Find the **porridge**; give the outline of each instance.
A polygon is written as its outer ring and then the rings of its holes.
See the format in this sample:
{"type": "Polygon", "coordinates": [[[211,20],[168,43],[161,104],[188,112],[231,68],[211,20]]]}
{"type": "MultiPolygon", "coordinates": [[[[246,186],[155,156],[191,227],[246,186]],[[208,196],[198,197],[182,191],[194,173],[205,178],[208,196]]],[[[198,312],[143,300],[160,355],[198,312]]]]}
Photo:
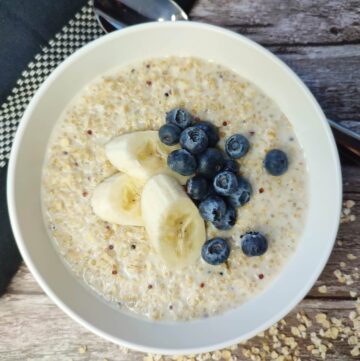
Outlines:
{"type": "MultiPolygon", "coordinates": [[[[302,150],[288,121],[274,103],[252,84],[220,65],[194,58],[169,57],[137,64],[106,75],[89,84],[71,103],[57,124],[50,140],[42,177],[42,198],[45,221],[57,249],[71,270],[92,289],[114,305],[152,319],[171,320],[187,320],[206,317],[237,307],[265,289],[279,273],[295,250],[305,221],[307,205],[307,172],[302,150]],[[207,188],[207,198],[202,199],[200,182],[187,180],[196,169],[207,179],[206,165],[217,160],[214,149],[205,157],[212,140],[194,137],[189,130],[177,135],[177,127],[162,127],[166,119],[175,115],[169,110],[183,108],[193,114],[195,125],[203,119],[218,127],[219,141],[216,148],[236,159],[227,165],[227,176],[216,177],[218,183],[207,188]],[[226,201],[226,223],[211,219],[222,212],[222,198],[226,201]],[[181,146],[192,151],[179,150],[179,145],[165,145],[160,141],[171,143],[173,137],[180,137],[181,146]],[[196,163],[182,162],[182,153],[195,154],[196,163]],[[241,197],[234,197],[239,187],[243,187],[241,197]],[[271,153],[273,149],[280,149],[279,154],[271,153]],[[239,165],[239,176],[233,176],[237,171],[239,165]],[[284,169],[275,168],[280,164],[284,169]],[[183,170],[176,169],[185,165],[183,170]]],[[[178,121],[186,121],[185,113],[175,113],[178,121]]]]}

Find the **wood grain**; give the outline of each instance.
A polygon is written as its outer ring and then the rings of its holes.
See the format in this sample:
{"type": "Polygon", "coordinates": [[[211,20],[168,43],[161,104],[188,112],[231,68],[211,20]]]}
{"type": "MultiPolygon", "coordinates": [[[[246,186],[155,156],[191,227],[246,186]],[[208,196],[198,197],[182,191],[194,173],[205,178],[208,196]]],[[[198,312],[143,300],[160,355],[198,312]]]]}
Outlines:
{"type": "MultiPolygon", "coordinates": [[[[239,32],[266,46],[269,50],[276,54],[296,72],[309,87],[322,106],[327,116],[335,120],[360,121],[360,0],[266,0],[199,0],[191,15],[194,20],[216,24],[239,32]]],[[[8,361],[23,360],[35,361],[44,360],[122,360],[138,361],[143,360],[144,354],[133,352],[125,353],[123,349],[92,334],[77,324],[52,303],[39,287],[25,266],[22,266],[9,288],[7,294],[0,298],[0,360],[8,361]],[[81,353],[79,348],[84,345],[88,346],[86,352],[81,353]]],[[[348,320],[349,312],[354,309],[355,299],[348,293],[355,290],[360,296],[360,280],[354,277],[351,285],[340,283],[334,275],[334,271],[341,269],[345,274],[355,276],[356,267],[360,268],[360,223],[356,221],[340,225],[338,238],[342,243],[337,243],[326,267],[317,282],[304,300],[286,318],[287,324],[283,332],[291,336],[291,326],[299,324],[295,314],[301,311],[313,319],[317,313],[324,312],[333,317],[348,320]],[[318,286],[327,285],[327,293],[319,293],[318,286]],[[351,261],[346,258],[350,252],[358,258],[351,261]]],[[[357,203],[351,212],[360,219],[360,168],[346,165],[343,169],[344,183],[344,200],[353,200],[357,203]]],[[[349,352],[351,348],[346,341],[338,339],[334,343],[334,349],[327,354],[326,361],[348,361],[352,359],[349,352]]],[[[301,361],[313,361],[318,359],[307,351],[306,347],[310,342],[308,338],[304,340],[297,340],[300,345],[301,361]]],[[[240,361],[248,360],[243,354],[244,347],[259,346],[263,340],[259,338],[254,338],[234,352],[240,361]]],[[[319,331],[320,326],[315,323],[310,331],[319,331]]]]}
{"type": "Polygon", "coordinates": [[[193,20],[207,22],[219,25],[243,34],[264,45],[309,45],[360,44],[360,5],[359,0],[269,0],[265,1],[243,0],[222,0],[220,5],[218,0],[200,0],[191,13],[193,20]]]}
{"type": "Polygon", "coordinates": [[[276,54],[296,72],[309,87],[330,119],[337,120],[359,120],[360,116],[360,45],[346,45],[342,46],[310,47],[293,47],[289,46],[275,47],[269,47],[276,54]]]}
{"type": "Polygon", "coordinates": [[[218,0],[200,0],[192,12],[192,18],[198,21],[211,23],[225,27],[245,35],[268,48],[273,52],[278,55],[299,75],[310,88],[330,119],[337,120],[359,120],[360,109],[360,0],[316,0],[270,0],[266,1],[242,0],[223,0],[220,7],[218,0]]]}
{"type": "MultiPolygon", "coordinates": [[[[0,301],[0,360],[100,360],[104,359],[118,361],[126,360],[137,361],[143,360],[144,354],[132,351],[125,352],[122,348],[104,340],[87,331],[66,315],[43,294],[33,294],[33,295],[17,293],[4,296],[0,301]],[[80,348],[85,346],[87,350],[84,354],[80,352],[80,348]]],[[[305,299],[297,308],[286,317],[287,327],[283,332],[291,337],[290,326],[299,324],[295,317],[298,312],[304,312],[309,318],[314,319],[317,313],[324,312],[330,316],[342,319],[348,319],[349,312],[354,310],[354,302],[349,300],[305,299]]],[[[350,348],[345,341],[338,340],[333,352],[328,354],[327,360],[349,360],[350,348]]],[[[315,360],[306,350],[306,346],[310,344],[309,340],[296,339],[300,346],[302,360],[315,360]]],[[[248,360],[242,354],[242,347],[234,351],[240,361],[248,360]]],[[[258,346],[262,340],[257,338],[248,342],[248,346],[258,346]]],[[[309,331],[319,331],[320,326],[315,324],[309,331]]]]}

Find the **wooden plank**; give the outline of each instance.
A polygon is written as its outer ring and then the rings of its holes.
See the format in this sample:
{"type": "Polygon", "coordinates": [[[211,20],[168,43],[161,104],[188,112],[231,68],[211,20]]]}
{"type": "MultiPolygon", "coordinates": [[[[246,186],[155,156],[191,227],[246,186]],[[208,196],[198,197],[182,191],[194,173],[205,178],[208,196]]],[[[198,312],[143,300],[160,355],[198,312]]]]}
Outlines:
{"type": "MultiPolygon", "coordinates": [[[[43,294],[31,295],[8,295],[0,299],[0,360],[80,360],[115,360],[119,361],[126,360],[138,361],[143,360],[144,354],[132,351],[127,352],[123,349],[92,334],[72,320],[59,309],[43,294]]],[[[304,300],[291,314],[286,317],[286,327],[280,332],[288,337],[292,336],[291,327],[301,324],[296,318],[297,312],[304,312],[310,319],[315,320],[315,315],[324,311],[328,316],[346,320],[344,324],[350,324],[349,313],[355,309],[355,303],[351,301],[315,300],[304,300]]],[[[311,332],[319,332],[321,326],[314,321],[313,326],[308,329],[306,339],[295,337],[296,341],[299,345],[300,354],[303,361],[314,360],[313,356],[307,351],[306,347],[311,344],[309,338],[311,332]]],[[[328,354],[326,360],[349,360],[349,353],[351,349],[345,338],[342,342],[339,338],[335,343],[334,351],[328,354]]],[[[242,355],[245,347],[256,347],[266,340],[271,343],[271,338],[267,334],[266,339],[258,337],[232,351],[240,361],[249,360],[242,355]]]]}
{"type": "MultiPolygon", "coordinates": [[[[91,333],[68,317],[43,294],[20,294],[18,295],[7,295],[0,299],[0,360],[91,360],[102,360],[106,357],[110,360],[127,360],[128,356],[119,347],[104,340],[91,333]],[[88,351],[78,350],[85,345],[88,351]]],[[[142,356],[136,357],[136,353],[132,353],[131,360],[142,360],[142,356]]]]}
{"type": "Polygon", "coordinates": [[[191,13],[193,20],[216,24],[241,33],[264,45],[284,44],[307,45],[341,44],[360,43],[360,4],[358,0],[290,0],[286,1],[280,0],[257,1],[249,0],[221,0],[221,7],[218,0],[200,0],[191,13]]]}
{"type": "Polygon", "coordinates": [[[358,120],[360,112],[360,51],[360,0],[354,0],[288,1],[276,0],[264,1],[242,0],[223,0],[220,7],[217,0],[203,0],[198,2],[191,14],[194,20],[205,22],[222,26],[243,34],[267,47],[285,61],[304,81],[310,88],[326,112],[327,116],[335,120],[358,120]]]}
{"type": "Polygon", "coordinates": [[[287,46],[275,47],[269,48],[295,71],[308,86],[315,96],[329,118],[335,120],[360,120],[360,103],[358,100],[360,97],[360,45],[347,45],[339,47],[338,46],[316,47],[291,47],[287,46]]]}

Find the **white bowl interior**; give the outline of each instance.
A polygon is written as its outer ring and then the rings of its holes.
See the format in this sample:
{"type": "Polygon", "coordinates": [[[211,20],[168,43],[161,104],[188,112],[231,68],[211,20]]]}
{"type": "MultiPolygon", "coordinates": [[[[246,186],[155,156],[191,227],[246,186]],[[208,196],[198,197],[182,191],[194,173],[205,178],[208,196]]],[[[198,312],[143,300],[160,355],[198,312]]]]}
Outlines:
{"type": "Polygon", "coordinates": [[[319,275],[330,253],[337,230],[341,203],[341,177],[337,152],[331,133],[320,108],[310,93],[296,76],[276,58],[259,46],[240,36],[216,27],[192,23],[157,23],[138,26],[108,35],[90,44],[65,61],[44,84],[33,99],[22,120],[14,145],[9,169],[8,186],[9,209],[14,232],[21,252],[27,264],[42,287],[64,311],[96,333],[113,341],[140,350],[174,354],[206,351],[226,346],[252,336],[266,328],[286,314],[306,293],[319,275]],[[68,103],[89,81],[112,68],[145,59],[169,55],[194,56],[215,61],[232,69],[258,86],[278,104],[293,125],[298,138],[304,150],[308,166],[310,198],[307,222],[296,253],[291,259],[282,273],[265,292],[239,308],[219,316],[190,322],[174,323],[149,322],[115,310],[79,283],[67,270],[48,238],[41,214],[40,193],[40,182],[43,160],[49,137],[55,123],[68,103]]]}

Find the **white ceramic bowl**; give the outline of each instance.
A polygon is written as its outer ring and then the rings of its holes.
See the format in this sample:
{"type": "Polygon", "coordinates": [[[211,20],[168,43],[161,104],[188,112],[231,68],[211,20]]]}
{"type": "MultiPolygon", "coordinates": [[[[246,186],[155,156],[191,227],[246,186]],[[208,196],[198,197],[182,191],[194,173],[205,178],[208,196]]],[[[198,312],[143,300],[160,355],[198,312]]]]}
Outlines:
{"type": "Polygon", "coordinates": [[[321,109],[309,91],[302,82],[291,70],[272,54],[253,42],[237,34],[217,27],[191,22],[173,23],[154,23],[131,27],[103,37],[82,48],[60,65],[43,84],[32,100],[21,121],[12,150],[8,174],[8,202],[11,221],[16,240],[25,262],[40,285],[53,301],[70,316],[95,333],[109,340],[137,350],[167,354],[181,354],[203,352],[228,346],[250,337],[267,328],[286,314],[305,296],[320,274],[332,249],[338,226],[342,195],[340,166],[334,139],[321,109]],[[308,216],[297,250],[277,279],[264,292],[247,303],[222,315],[196,321],[171,323],[147,321],[114,309],[83,286],[68,272],[49,239],[41,215],[40,192],[41,171],[49,136],[57,119],[74,95],[92,79],[112,68],[144,59],[168,55],[195,56],[214,61],[228,67],[257,85],[278,104],[292,124],[305,153],[309,179],[310,194],[308,216]]]}

